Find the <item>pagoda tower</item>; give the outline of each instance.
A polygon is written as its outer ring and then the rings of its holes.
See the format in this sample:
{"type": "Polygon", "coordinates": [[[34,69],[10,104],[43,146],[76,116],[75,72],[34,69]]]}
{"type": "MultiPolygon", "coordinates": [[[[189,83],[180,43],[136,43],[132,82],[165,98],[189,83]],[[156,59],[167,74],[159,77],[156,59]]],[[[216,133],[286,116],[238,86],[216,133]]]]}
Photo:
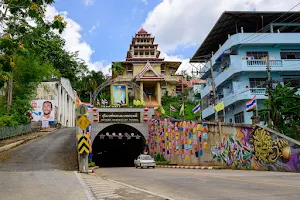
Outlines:
{"type": "Polygon", "coordinates": [[[126,56],[126,60],[121,62],[124,71],[121,75],[120,73],[117,78],[123,80],[133,82],[139,85],[139,91],[134,91],[134,88],[129,88],[130,95],[135,99],[145,101],[147,107],[161,107],[161,97],[164,95],[176,95],[176,86],[179,82],[179,78],[174,74],[182,63],[180,62],[165,61],[164,58],[160,58],[160,52],[158,49],[158,44],[155,44],[155,37],[152,37],[148,32],[141,28],[135,35],[133,38],[126,56]],[[145,99],[143,94],[146,94],[147,98],[145,99]]]}

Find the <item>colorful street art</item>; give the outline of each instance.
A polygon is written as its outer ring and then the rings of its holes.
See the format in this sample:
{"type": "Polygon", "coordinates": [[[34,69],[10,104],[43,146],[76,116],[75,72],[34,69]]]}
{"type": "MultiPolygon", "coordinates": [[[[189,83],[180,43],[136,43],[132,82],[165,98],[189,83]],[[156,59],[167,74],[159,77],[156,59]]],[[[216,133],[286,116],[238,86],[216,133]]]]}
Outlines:
{"type": "Polygon", "coordinates": [[[227,137],[223,137],[221,142],[218,142],[215,147],[211,149],[213,157],[216,161],[234,169],[247,169],[279,171],[287,171],[300,172],[300,145],[281,137],[281,136],[267,130],[258,126],[254,126],[252,129],[248,128],[231,127],[236,129],[236,135],[228,135],[227,137]]]}
{"type": "Polygon", "coordinates": [[[149,132],[147,142],[148,147],[152,155],[156,155],[159,153],[169,160],[175,157],[179,157],[183,160],[190,160],[192,157],[197,158],[203,156],[205,150],[208,150],[207,140],[208,138],[207,127],[206,123],[198,124],[192,121],[174,122],[169,121],[166,119],[164,120],[150,120],[149,125],[149,132]]]}

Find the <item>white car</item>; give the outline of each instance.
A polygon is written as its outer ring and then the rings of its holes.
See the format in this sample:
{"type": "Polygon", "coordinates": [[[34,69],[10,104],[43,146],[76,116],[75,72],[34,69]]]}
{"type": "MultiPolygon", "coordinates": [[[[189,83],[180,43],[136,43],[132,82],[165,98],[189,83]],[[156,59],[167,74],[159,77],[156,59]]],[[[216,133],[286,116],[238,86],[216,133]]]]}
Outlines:
{"type": "Polygon", "coordinates": [[[150,168],[150,167],[155,168],[156,166],[156,164],[153,158],[149,155],[141,155],[135,160],[134,161],[135,167],[138,168],[138,167],[145,168],[143,167],[150,168]]]}

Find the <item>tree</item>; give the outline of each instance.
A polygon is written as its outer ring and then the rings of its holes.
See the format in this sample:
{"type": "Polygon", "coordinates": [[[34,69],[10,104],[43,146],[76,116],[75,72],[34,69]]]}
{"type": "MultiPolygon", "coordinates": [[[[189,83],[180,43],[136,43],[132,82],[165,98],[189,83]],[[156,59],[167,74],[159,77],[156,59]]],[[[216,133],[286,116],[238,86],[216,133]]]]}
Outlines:
{"type": "Polygon", "coordinates": [[[285,134],[290,137],[299,139],[299,134],[296,127],[300,125],[300,95],[296,95],[297,88],[290,88],[290,84],[282,85],[278,84],[275,89],[271,92],[271,96],[266,100],[264,102],[264,109],[259,112],[265,118],[266,122],[269,110],[270,112],[272,124],[270,128],[285,134]],[[270,105],[270,110],[269,108],[270,105]]]}
{"type": "Polygon", "coordinates": [[[112,78],[115,78],[119,75],[123,74],[124,70],[124,68],[120,62],[116,62],[114,63],[113,64],[111,69],[112,73],[112,78]]]}
{"type": "Polygon", "coordinates": [[[5,10],[0,12],[0,23],[3,28],[3,35],[0,40],[0,44],[2,65],[0,69],[0,72],[2,79],[0,84],[4,86],[3,81],[7,81],[7,110],[9,114],[12,103],[13,85],[13,75],[15,63],[15,56],[22,56],[27,53],[22,42],[22,37],[27,34],[30,34],[31,27],[38,26],[43,27],[49,29],[57,29],[61,33],[66,25],[62,17],[58,15],[54,17],[53,22],[48,22],[44,20],[45,9],[47,5],[53,3],[55,0],[34,0],[36,1],[28,0],[4,0],[0,5],[5,10]]]}

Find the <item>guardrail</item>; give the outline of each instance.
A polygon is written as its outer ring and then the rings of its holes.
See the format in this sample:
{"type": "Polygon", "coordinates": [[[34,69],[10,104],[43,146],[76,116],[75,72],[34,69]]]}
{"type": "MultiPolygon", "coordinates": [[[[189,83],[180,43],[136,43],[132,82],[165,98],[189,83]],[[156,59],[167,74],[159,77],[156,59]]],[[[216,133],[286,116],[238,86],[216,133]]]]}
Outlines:
{"type": "Polygon", "coordinates": [[[0,138],[1,140],[9,138],[20,135],[31,132],[32,131],[31,126],[31,124],[27,124],[25,125],[21,125],[10,127],[0,127],[0,138]]]}

